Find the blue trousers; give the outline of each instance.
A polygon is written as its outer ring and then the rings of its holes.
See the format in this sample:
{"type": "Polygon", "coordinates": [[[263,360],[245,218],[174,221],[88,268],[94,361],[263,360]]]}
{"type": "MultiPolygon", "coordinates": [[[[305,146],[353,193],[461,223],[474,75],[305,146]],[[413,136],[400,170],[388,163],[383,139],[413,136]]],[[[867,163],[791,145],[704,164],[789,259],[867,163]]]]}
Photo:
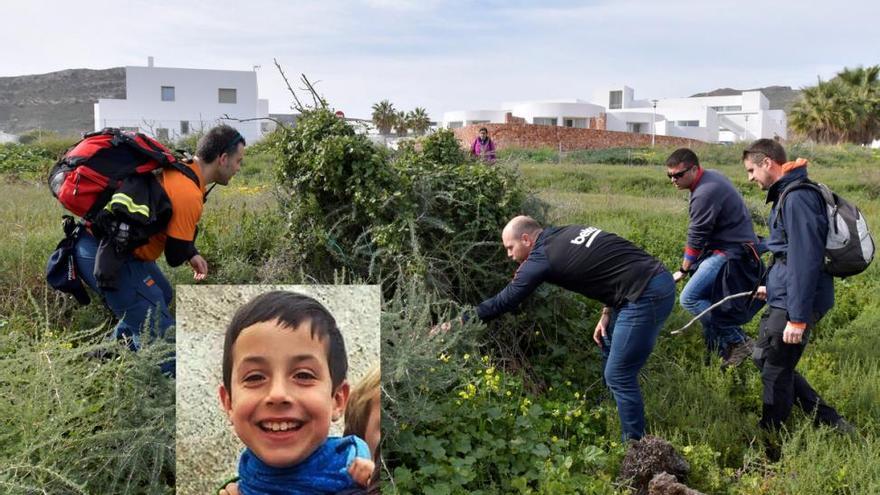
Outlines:
{"type": "MultiPolygon", "coordinates": [[[[727,256],[723,254],[714,254],[701,261],[697,269],[691,276],[680,295],[680,303],[682,307],[695,316],[706,310],[716,301],[712,301],[712,292],[716,279],[727,260],[727,256]]],[[[707,350],[711,353],[716,353],[722,357],[726,357],[729,346],[745,340],[745,334],[739,326],[720,325],[713,322],[711,313],[700,319],[703,329],[703,334],[707,350]]]]}
{"type": "Polygon", "coordinates": [[[675,300],[675,285],[669,272],[665,271],[653,277],[637,301],[626,303],[612,314],[610,325],[607,329],[602,348],[605,359],[604,376],[606,384],[611,391],[616,402],[624,440],[642,438],[645,433],[645,420],[644,405],[638,381],[638,374],[652,352],[659,332],[672,310],[675,300]]]}
{"type": "MultiPolygon", "coordinates": [[[[113,336],[118,339],[127,339],[133,352],[139,350],[142,344],[142,333],[145,328],[150,338],[164,337],[167,329],[175,325],[175,321],[168,308],[173,298],[172,287],[155,262],[142,261],[132,258],[123,264],[119,272],[117,290],[100,290],[93,275],[98,242],[91,234],[84,232],[77,241],[75,255],[77,267],[83,279],[94,291],[102,296],[105,302],[119,321],[114,330],[113,336]]],[[[173,376],[175,367],[174,356],[161,364],[162,371],[173,376]]]]}

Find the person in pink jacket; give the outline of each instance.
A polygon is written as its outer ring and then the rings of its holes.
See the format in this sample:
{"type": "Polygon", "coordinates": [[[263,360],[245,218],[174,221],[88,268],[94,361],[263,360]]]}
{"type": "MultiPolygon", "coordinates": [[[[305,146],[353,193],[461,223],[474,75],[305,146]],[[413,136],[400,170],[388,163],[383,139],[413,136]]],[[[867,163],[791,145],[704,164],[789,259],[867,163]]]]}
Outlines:
{"type": "Polygon", "coordinates": [[[471,154],[475,157],[480,158],[489,164],[494,164],[496,160],[495,143],[489,138],[487,129],[484,127],[479,130],[479,135],[472,144],[471,149],[471,154]]]}

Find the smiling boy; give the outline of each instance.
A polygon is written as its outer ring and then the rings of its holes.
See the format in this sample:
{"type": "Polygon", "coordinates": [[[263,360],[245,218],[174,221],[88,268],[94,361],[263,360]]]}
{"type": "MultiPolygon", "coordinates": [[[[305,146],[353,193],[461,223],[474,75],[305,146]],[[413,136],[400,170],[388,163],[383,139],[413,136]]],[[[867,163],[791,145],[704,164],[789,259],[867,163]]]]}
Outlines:
{"type": "Polygon", "coordinates": [[[223,357],[223,383],[219,388],[220,401],[237,435],[247,447],[239,461],[238,489],[243,495],[296,493],[317,494],[345,492],[367,484],[374,468],[366,443],[358,437],[328,437],[330,424],[343,415],[349,394],[349,385],[346,380],[347,362],[344,341],[333,317],[322,305],[312,298],[291,292],[275,291],[258,296],[238,310],[227,328],[223,357]]]}

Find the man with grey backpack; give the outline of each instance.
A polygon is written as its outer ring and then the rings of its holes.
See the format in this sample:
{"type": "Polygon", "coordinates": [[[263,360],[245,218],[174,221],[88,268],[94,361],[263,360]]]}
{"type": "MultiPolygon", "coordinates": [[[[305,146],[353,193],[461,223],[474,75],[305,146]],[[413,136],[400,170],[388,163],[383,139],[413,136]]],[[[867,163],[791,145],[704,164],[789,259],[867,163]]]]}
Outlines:
{"type": "Polygon", "coordinates": [[[834,276],[849,276],[864,270],[873,258],[873,243],[864,221],[857,209],[834,195],[827,188],[808,180],[806,159],[787,162],[785,150],[778,142],[770,139],[758,139],[741,154],[750,181],[757,182],[767,193],[767,202],[773,204],[769,218],[770,234],[766,245],[773,255],[773,263],[767,276],[766,288],[759,289],[759,297],[766,298],[768,307],[761,319],[753,359],[761,371],[763,386],[761,428],[777,431],[788,417],[795,402],[818,423],[829,425],[843,432],[853,432],[854,428],[826,403],[795,368],[805,349],[809,336],[819,319],[832,308],[834,301],[834,276]]]}

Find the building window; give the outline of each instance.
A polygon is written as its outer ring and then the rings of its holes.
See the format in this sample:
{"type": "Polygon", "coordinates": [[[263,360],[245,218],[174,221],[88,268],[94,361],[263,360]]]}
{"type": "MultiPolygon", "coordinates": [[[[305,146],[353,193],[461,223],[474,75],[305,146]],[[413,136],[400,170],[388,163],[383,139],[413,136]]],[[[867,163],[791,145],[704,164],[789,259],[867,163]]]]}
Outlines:
{"type": "Polygon", "coordinates": [[[190,128],[189,121],[181,121],[180,124],[180,134],[183,135],[188,135],[190,131],[190,128]]]}
{"type": "Polygon", "coordinates": [[[711,106],[710,108],[716,111],[717,112],[737,112],[742,111],[742,106],[740,105],[736,105],[738,106],[711,106]]]}
{"type": "Polygon", "coordinates": [[[643,123],[637,122],[627,122],[627,132],[639,134],[643,133],[643,129],[647,126],[643,123]]]}
{"type": "Polygon", "coordinates": [[[538,125],[557,126],[557,118],[537,117],[533,117],[533,124],[538,125]]]}
{"type": "Polygon", "coordinates": [[[587,128],[587,118],[564,118],[563,121],[565,127],[580,128],[587,128]]]}
{"type": "Polygon", "coordinates": [[[171,86],[161,86],[161,101],[175,101],[175,87],[171,86]]]}
{"type": "Polygon", "coordinates": [[[623,90],[617,90],[615,91],[610,91],[609,96],[609,109],[622,109],[622,102],[623,90]]]}
{"type": "Polygon", "coordinates": [[[699,120],[688,120],[686,121],[677,121],[676,120],[675,125],[679,127],[699,127],[699,120]]]}
{"type": "Polygon", "coordinates": [[[156,131],[156,138],[162,141],[168,141],[169,139],[169,130],[166,128],[157,128],[156,131]]]}
{"type": "Polygon", "coordinates": [[[233,88],[219,88],[218,93],[219,103],[229,103],[233,104],[237,103],[237,90],[233,88]]]}
{"type": "Polygon", "coordinates": [[[487,124],[491,122],[488,120],[473,120],[467,122],[468,125],[472,125],[487,124]]]}
{"type": "Polygon", "coordinates": [[[448,129],[452,129],[461,128],[464,124],[460,121],[452,121],[447,123],[447,127],[448,129]]]}

